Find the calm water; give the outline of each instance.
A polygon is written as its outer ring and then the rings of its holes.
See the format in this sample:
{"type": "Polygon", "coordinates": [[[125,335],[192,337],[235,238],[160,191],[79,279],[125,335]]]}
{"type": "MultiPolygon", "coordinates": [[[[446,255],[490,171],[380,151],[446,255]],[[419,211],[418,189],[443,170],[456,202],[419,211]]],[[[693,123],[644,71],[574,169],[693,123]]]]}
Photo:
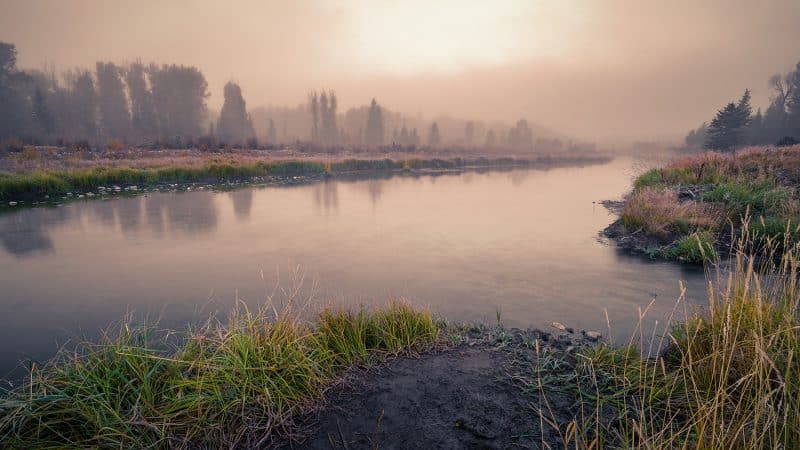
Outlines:
{"type": "Polygon", "coordinates": [[[604,309],[608,311],[614,336],[627,337],[637,320],[637,310],[656,298],[649,320],[662,319],[672,309],[679,292],[679,279],[687,283],[690,301],[703,301],[705,293],[702,273],[666,263],[653,263],[621,254],[598,240],[597,233],[615,218],[595,201],[619,198],[628,190],[633,171],[630,160],[617,160],[608,164],[583,167],[358,180],[335,180],[302,186],[249,188],[231,192],[158,193],[133,198],[76,202],[55,208],[26,209],[0,215],[0,378],[25,358],[46,359],[68,338],[97,336],[98,330],[133,310],[140,315],[161,316],[163,326],[179,326],[233,306],[236,298],[258,305],[279,278],[286,285],[288,267],[300,266],[306,275],[306,287],[317,282],[316,306],[331,301],[363,304],[402,295],[452,320],[494,320],[498,308],[506,325],[546,327],[555,320],[577,328],[607,330],[604,309]]]}

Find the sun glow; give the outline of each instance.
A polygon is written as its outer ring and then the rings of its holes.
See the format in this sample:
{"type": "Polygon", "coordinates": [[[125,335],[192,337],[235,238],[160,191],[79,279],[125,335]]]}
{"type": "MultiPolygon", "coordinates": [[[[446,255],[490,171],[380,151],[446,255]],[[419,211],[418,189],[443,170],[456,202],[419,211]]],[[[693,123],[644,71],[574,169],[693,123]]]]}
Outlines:
{"type": "Polygon", "coordinates": [[[509,1],[487,2],[467,2],[455,0],[430,2],[420,1],[386,2],[367,2],[356,8],[351,27],[356,63],[362,69],[373,72],[410,73],[429,71],[458,71],[468,66],[504,63],[526,54],[535,53],[536,40],[531,38],[536,24],[531,19],[538,3],[509,1]]]}

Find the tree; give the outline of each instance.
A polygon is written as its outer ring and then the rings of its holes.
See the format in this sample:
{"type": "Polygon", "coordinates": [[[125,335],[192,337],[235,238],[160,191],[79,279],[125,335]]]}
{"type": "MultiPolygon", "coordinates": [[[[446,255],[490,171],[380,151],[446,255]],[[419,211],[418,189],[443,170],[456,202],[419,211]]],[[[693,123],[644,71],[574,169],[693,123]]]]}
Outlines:
{"type": "Polygon", "coordinates": [[[16,58],[17,54],[15,44],[0,42],[0,139],[11,137],[21,137],[26,131],[30,109],[23,93],[28,78],[25,73],[17,70],[16,65],[16,58]]]}
{"type": "Polygon", "coordinates": [[[726,150],[731,150],[744,143],[746,127],[750,123],[752,110],[750,103],[750,90],[746,90],[738,103],[729,103],[723,109],[719,110],[708,128],[708,137],[703,147],[707,149],[726,150]]]}
{"type": "Polygon", "coordinates": [[[312,142],[318,141],[319,135],[319,100],[318,96],[316,92],[309,93],[309,110],[311,115],[312,121],[311,135],[310,137],[312,142]]]}
{"type": "Polygon", "coordinates": [[[384,126],[381,107],[377,103],[375,99],[373,98],[369,107],[365,135],[366,146],[379,146],[383,145],[385,132],[384,131],[384,126]]]}
{"type": "Polygon", "coordinates": [[[91,75],[88,71],[82,71],[78,71],[74,80],[72,90],[72,100],[76,129],[76,136],[89,139],[96,137],[97,123],[97,97],[94,82],[91,75]]]}
{"type": "Polygon", "coordinates": [[[703,145],[707,138],[707,123],[703,122],[697,129],[690,130],[686,137],[684,141],[687,148],[692,149],[699,149],[703,147],[703,145]]]}
{"type": "Polygon", "coordinates": [[[39,131],[47,135],[51,135],[55,130],[56,127],[55,118],[51,109],[41,89],[37,86],[34,93],[33,102],[33,117],[39,131]]]}
{"type": "Polygon", "coordinates": [[[475,131],[475,126],[473,122],[472,121],[468,121],[465,126],[465,132],[464,136],[466,145],[471,146],[473,143],[475,131]]]}
{"type": "Polygon", "coordinates": [[[255,135],[252,123],[246,109],[246,103],[244,99],[239,85],[229,81],[224,88],[224,103],[220,113],[219,123],[217,129],[220,139],[225,142],[232,143],[242,143],[251,138],[255,135]]]}
{"type": "Polygon", "coordinates": [[[97,100],[102,134],[112,138],[127,139],[130,132],[131,121],[122,77],[123,71],[113,63],[96,62],[97,100]]]}
{"type": "Polygon", "coordinates": [[[786,120],[787,124],[786,129],[787,134],[795,138],[795,140],[800,140],[800,62],[798,62],[794,71],[787,76],[787,92],[786,97],[788,98],[787,105],[787,115],[786,120]]]}
{"type": "Polygon", "coordinates": [[[433,147],[438,146],[441,142],[441,137],[438,125],[435,121],[431,126],[428,135],[428,145],[433,147]]]}
{"type": "Polygon", "coordinates": [[[495,133],[493,129],[491,129],[487,132],[484,146],[485,148],[490,149],[494,148],[496,144],[496,140],[495,133]]]}
{"type": "Polygon", "coordinates": [[[338,130],[336,118],[338,103],[336,95],[334,91],[330,91],[326,97],[324,91],[323,92],[320,99],[322,141],[326,144],[335,144],[338,140],[338,130]],[[326,98],[325,104],[321,99],[326,98]]]}
{"type": "Polygon", "coordinates": [[[533,142],[532,132],[526,120],[521,118],[516,124],[516,125],[509,130],[508,142],[511,147],[528,149],[532,148],[533,142]]]}
{"type": "Polygon", "coordinates": [[[171,137],[178,138],[179,142],[173,142],[177,145],[181,144],[182,139],[196,137],[203,133],[207,110],[208,86],[204,76],[200,70],[192,66],[174,65],[164,65],[159,67],[152,63],[147,70],[161,133],[171,137]]]}
{"type": "Polygon", "coordinates": [[[269,121],[267,139],[268,143],[272,144],[276,144],[277,142],[277,132],[272,118],[270,118],[269,121]]]}
{"type": "Polygon", "coordinates": [[[133,134],[139,139],[146,140],[155,139],[158,135],[158,119],[156,113],[153,95],[148,87],[146,77],[144,65],[139,62],[130,65],[127,70],[125,76],[130,101],[131,117],[131,125],[133,134]]]}
{"type": "Polygon", "coordinates": [[[399,133],[398,140],[397,140],[400,145],[411,145],[409,132],[405,124],[404,123],[399,133]]]}

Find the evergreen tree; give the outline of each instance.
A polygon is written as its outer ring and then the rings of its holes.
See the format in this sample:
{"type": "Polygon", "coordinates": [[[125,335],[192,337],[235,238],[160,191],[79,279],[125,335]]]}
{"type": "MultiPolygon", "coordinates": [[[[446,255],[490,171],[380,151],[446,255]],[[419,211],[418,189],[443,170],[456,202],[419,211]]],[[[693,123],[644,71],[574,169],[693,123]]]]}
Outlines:
{"type": "Polygon", "coordinates": [[[475,130],[475,126],[473,122],[472,121],[468,121],[465,126],[465,132],[464,136],[465,140],[465,144],[470,147],[473,143],[475,130]]]}
{"type": "Polygon", "coordinates": [[[229,81],[224,88],[224,103],[220,113],[219,123],[217,128],[220,139],[227,143],[242,143],[255,136],[252,123],[246,109],[246,103],[243,97],[241,89],[239,85],[229,81]]]}
{"type": "Polygon", "coordinates": [[[428,145],[434,147],[438,146],[441,142],[441,137],[438,125],[435,121],[431,126],[429,131],[428,138],[428,145]]]}
{"type": "Polygon", "coordinates": [[[512,147],[524,149],[528,149],[532,148],[533,142],[532,132],[526,120],[521,118],[516,124],[516,125],[509,130],[508,139],[508,144],[512,147]]]}
{"type": "Polygon", "coordinates": [[[276,144],[277,142],[277,132],[272,118],[270,118],[269,121],[267,139],[268,143],[272,144],[276,144]]]}
{"type": "Polygon", "coordinates": [[[310,138],[312,142],[317,142],[319,138],[319,100],[318,96],[316,92],[309,93],[309,111],[311,115],[312,121],[312,125],[310,138]]]}
{"type": "Polygon", "coordinates": [[[417,131],[417,128],[413,128],[410,134],[409,139],[409,144],[415,147],[419,145],[420,143],[420,138],[417,131]]]}
{"type": "Polygon", "coordinates": [[[746,128],[750,122],[752,109],[750,105],[750,94],[747,89],[737,104],[730,103],[718,112],[708,128],[708,136],[703,148],[707,149],[724,150],[731,150],[738,146],[744,144],[746,128]]]}
{"type": "Polygon", "coordinates": [[[496,140],[495,133],[493,129],[491,129],[487,132],[484,147],[488,149],[492,149],[494,148],[496,144],[496,140]]]}
{"type": "Polygon", "coordinates": [[[383,145],[385,133],[381,107],[377,103],[375,99],[373,98],[369,107],[365,133],[365,137],[366,145],[375,147],[383,145]]]}

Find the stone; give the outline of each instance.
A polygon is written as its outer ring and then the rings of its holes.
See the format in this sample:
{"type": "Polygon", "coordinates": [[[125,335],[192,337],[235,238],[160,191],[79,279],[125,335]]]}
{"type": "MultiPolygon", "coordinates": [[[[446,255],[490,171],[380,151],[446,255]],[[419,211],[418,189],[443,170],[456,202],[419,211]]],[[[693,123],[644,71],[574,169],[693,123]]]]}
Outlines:
{"type": "Polygon", "coordinates": [[[599,332],[589,330],[591,331],[584,331],[583,334],[585,337],[591,341],[595,342],[599,340],[602,336],[599,332]]]}

